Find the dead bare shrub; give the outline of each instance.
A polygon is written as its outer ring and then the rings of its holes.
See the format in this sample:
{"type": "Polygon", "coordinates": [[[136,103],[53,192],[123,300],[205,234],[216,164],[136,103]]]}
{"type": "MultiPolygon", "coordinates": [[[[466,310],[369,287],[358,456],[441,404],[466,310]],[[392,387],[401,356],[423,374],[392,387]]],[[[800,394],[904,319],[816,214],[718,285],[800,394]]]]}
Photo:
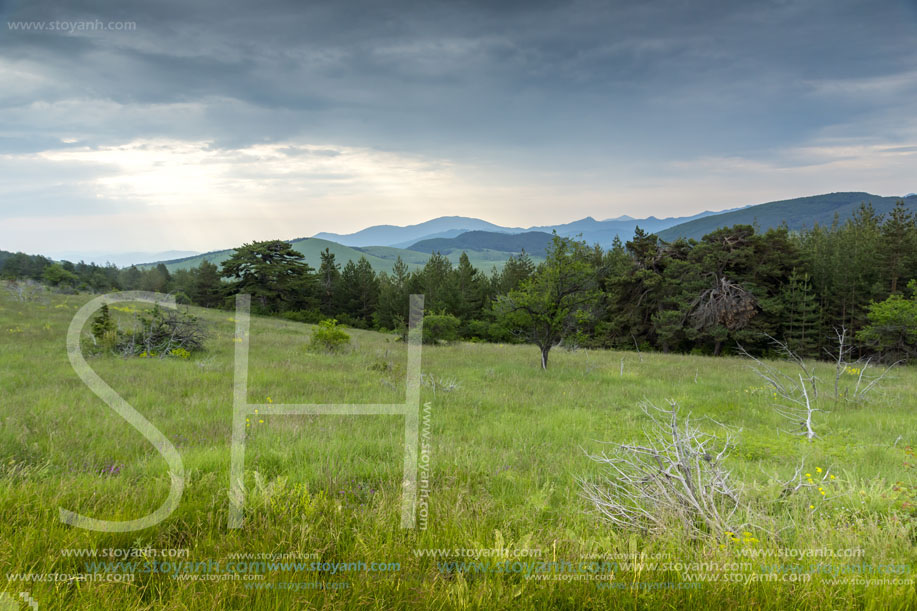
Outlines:
{"type": "Polygon", "coordinates": [[[738,523],[742,516],[748,515],[748,509],[740,499],[741,487],[733,483],[724,464],[731,438],[727,431],[725,442],[703,432],[691,422],[689,414],[679,423],[679,406],[673,401],[669,401],[669,409],[659,408],[648,402],[640,406],[653,423],[644,433],[645,444],[617,444],[611,454],[590,455],[591,459],[607,467],[607,474],[599,481],[579,480],[583,494],[603,518],[619,528],[654,532],[665,531],[679,525],[692,536],[721,536],[727,532],[736,532],[748,526],[747,522],[738,523]]]}

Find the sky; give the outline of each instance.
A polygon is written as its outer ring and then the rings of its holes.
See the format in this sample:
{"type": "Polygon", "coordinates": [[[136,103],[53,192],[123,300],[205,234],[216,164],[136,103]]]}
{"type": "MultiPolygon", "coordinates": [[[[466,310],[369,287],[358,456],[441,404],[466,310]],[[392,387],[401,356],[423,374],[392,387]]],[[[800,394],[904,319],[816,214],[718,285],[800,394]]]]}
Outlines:
{"type": "Polygon", "coordinates": [[[38,1],[0,0],[0,249],[27,252],[213,250],[256,240],[310,236],[321,231],[348,233],[376,224],[408,225],[444,215],[473,216],[506,226],[553,224],[583,218],[677,216],[834,191],[867,191],[881,196],[917,192],[917,0],[760,0],[752,2],[694,0],[604,1],[485,0],[371,1],[110,0],[38,1]]]}

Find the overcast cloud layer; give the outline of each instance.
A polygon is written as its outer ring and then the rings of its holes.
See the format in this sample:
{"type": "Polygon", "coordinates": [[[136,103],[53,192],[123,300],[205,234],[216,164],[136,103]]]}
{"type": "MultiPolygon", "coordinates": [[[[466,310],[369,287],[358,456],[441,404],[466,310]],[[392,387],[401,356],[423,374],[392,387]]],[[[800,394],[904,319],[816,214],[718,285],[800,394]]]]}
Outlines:
{"type": "Polygon", "coordinates": [[[673,1],[633,2],[226,2],[5,2],[0,8],[0,249],[25,251],[214,249],[256,239],[300,237],[323,231],[350,232],[375,223],[408,224],[443,215],[468,215],[511,226],[558,223],[586,216],[673,216],[830,191],[863,190],[890,196],[917,190],[917,1],[855,2],[841,0],[730,2],[673,1]]]}

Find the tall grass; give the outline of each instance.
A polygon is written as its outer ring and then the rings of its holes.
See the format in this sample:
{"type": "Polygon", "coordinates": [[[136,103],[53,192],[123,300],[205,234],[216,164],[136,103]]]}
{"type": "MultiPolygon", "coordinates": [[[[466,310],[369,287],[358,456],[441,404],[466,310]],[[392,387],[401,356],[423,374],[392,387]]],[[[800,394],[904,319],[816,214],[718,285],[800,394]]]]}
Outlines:
{"type": "MultiPolygon", "coordinates": [[[[427,530],[399,528],[403,426],[396,416],[276,416],[252,419],[247,442],[245,528],[227,529],[233,370],[233,313],[194,308],[212,329],[206,352],[189,359],[124,359],[109,355],[90,359],[93,369],[177,445],[189,476],[180,507],[160,525],[137,533],[96,533],[73,528],[58,521],[58,507],[101,519],[133,519],[156,509],[169,491],[167,467],[155,449],[86,388],[69,366],[64,343],[68,324],[86,296],[54,296],[42,304],[0,299],[0,588],[15,597],[25,590],[45,609],[514,608],[691,608],[906,609],[916,605],[915,585],[836,584],[831,575],[813,574],[810,581],[789,581],[790,567],[777,568],[778,580],[739,582],[710,563],[752,562],[743,575],[772,574],[776,564],[823,565],[825,571],[861,564],[908,565],[907,574],[860,576],[913,579],[917,519],[906,495],[917,479],[907,447],[915,445],[917,369],[895,369],[865,405],[839,403],[820,416],[814,443],[782,431],[787,423],[772,409],[773,398],[742,359],[587,351],[552,353],[552,368],[543,372],[533,347],[468,343],[424,348],[423,373],[455,385],[424,384],[421,400],[431,406],[429,521],[427,530]],[[652,535],[616,530],[602,522],[579,492],[578,478],[600,478],[600,466],[587,459],[611,442],[638,441],[647,422],[637,403],[673,399],[696,420],[708,416],[735,429],[730,466],[745,486],[748,502],[769,518],[749,543],[743,534],[720,541],[694,540],[678,530],[652,535]],[[278,586],[259,590],[244,581],[187,581],[165,574],[136,574],[132,583],[6,581],[10,573],[92,573],[87,559],[64,556],[61,549],[187,548],[188,560],[228,562],[232,554],[272,552],[331,562],[399,563],[398,571],[268,572],[262,582],[278,586]],[[469,558],[419,556],[415,550],[428,548],[541,549],[541,561],[560,563],[536,580],[514,571],[488,572],[450,562],[469,558]],[[635,555],[645,563],[620,567],[603,580],[574,579],[562,563],[635,555]],[[749,560],[742,550],[843,549],[862,549],[862,557],[749,560]],[[808,470],[831,470],[825,496],[808,487],[787,496],[782,485],[802,460],[808,470]],[[317,584],[325,589],[280,590],[280,584],[317,584]],[[708,563],[704,568],[650,566],[654,563],[708,563]]],[[[275,319],[253,318],[249,401],[283,403],[402,402],[406,347],[393,336],[350,329],[353,349],[342,355],[309,352],[311,326],[275,319]]]]}

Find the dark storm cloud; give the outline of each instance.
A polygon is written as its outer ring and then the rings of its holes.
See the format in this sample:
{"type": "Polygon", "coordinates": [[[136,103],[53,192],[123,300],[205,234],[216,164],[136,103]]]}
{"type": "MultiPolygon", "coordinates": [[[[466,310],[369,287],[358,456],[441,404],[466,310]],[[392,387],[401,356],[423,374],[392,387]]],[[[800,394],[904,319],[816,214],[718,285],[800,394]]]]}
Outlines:
{"type": "MultiPolygon", "coordinates": [[[[834,190],[913,191],[909,170],[917,141],[917,4],[913,0],[872,3],[849,0],[652,0],[644,2],[572,1],[244,1],[72,1],[0,2],[0,218],[16,220],[18,229],[0,226],[0,239],[48,240],[39,219],[79,212],[105,220],[106,235],[121,235],[118,214],[147,214],[161,202],[181,201],[175,208],[218,210],[227,199],[245,210],[250,193],[257,214],[287,219],[288,210],[311,210],[312,198],[355,209],[346,222],[362,223],[373,209],[381,222],[414,222],[441,214],[487,214],[501,206],[545,223],[558,222],[557,214],[610,216],[648,212],[665,216],[834,190]],[[24,30],[27,25],[67,22],[74,32],[24,30]],[[428,200],[437,202],[421,212],[408,209],[428,200]]],[[[238,227],[238,239],[250,239],[247,223],[238,227]]],[[[507,215],[504,225],[525,224],[507,215]]]]}
{"type": "MultiPolygon", "coordinates": [[[[573,2],[196,2],[116,2],[20,3],[5,11],[6,20],[88,20],[136,22],[136,31],[69,34],[6,31],[0,39],[0,56],[39,79],[26,93],[6,86],[0,100],[7,109],[63,100],[103,101],[121,106],[110,119],[88,124],[81,115],[71,117],[69,128],[102,138],[139,137],[153,133],[213,139],[228,145],[293,136],[343,139],[351,143],[454,153],[484,146],[568,148],[586,152],[632,150],[664,157],[688,145],[711,155],[737,142],[748,151],[804,138],[822,127],[870,114],[877,100],[826,99],[817,93],[816,82],[865,78],[910,70],[915,64],[914,12],[908,3],[806,2],[666,2],[643,3],[573,2]],[[187,120],[177,112],[165,126],[154,119],[136,122],[126,106],[201,103],[201,112],[187,120]]],[[[36,108],[22,118],[40,130],[44,109],[36,108]]]]}

